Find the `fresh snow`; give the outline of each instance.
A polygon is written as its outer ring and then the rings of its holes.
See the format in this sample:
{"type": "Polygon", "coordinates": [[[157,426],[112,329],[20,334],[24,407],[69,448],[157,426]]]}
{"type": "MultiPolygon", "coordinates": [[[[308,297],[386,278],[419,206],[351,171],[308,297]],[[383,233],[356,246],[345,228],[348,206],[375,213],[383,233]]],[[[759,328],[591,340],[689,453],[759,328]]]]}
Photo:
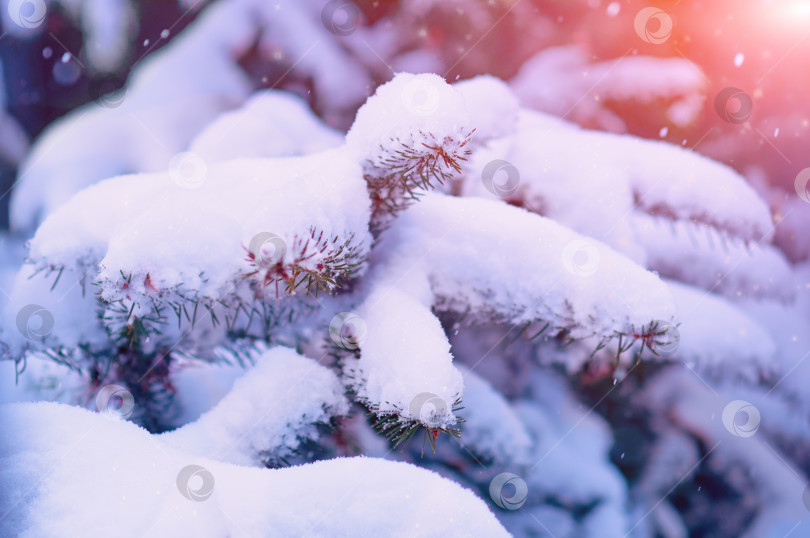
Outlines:
{"type": "MultiPolygon", "coordinates": [[[[15,237],[0,236],[0,355],[0,381],[0,534],[35,536],[141,535],[490,536],[544,532],[557,536],[686,536],[692,524],[670,494],[718,477],[750,516],[750,535],[801,535],[807,494],[800,465],[808,429],[810,274],[807,203],[768,186],[755,169],[741,173],[681,146],[629,136],[621,110],[631,105],[653,134],[679,140],[705,106],[706,76],[690,61],[631,55],[603,62],[574,46],[546,48],[526,62],[509,83],[489,75],[446,81],[438,75],[449,67],[428,30],[417,44],[397,26],[456,10],[437,0],[409,0],[349,35],[334,35],[325,17],[350,5],[326,0],[220,0],[210,3],[171,43],[136,63],[124,88],[55,120],[30,149],[17,121],[0,111],[0,157],[20,165],[10,210],[15,237]],[[654,323],[677,327],[675,349],[637,355],[643,331],[654,323]],[[374,429],[379,418],[429,429],[399,451],[374,429]],[[762,414],[751,436],[740,436],[728,419],[728,403],[746,400],[762,414]],[[155,435],[98,407],[125,383],[137,412],[129,420],[148,426],[155,435]],[[290,267],[324,277],[322,294],[286,290],[290,267]],[[357,271],[324,269],[336,248],[350,248],[357,271]],[[494,487],[506,475],[520,508],[500,504],[512,490],[494,487]],[[257,57],[269,73],[290,68],[277,80],[251,71],[257,57]],[[160,331],[142,336],[135,320],[160,331]],[[423,435],[438,451],[423,454],[423,435]],[[459,428],[461,438],[435,431],[459,428]]],[[[131,0],[56,0],[84,30],[83,51],[42,50],[67,79],[86,58],[89,72],[118,69],[137,33],[131,0]]],[[[491,8],[480,4],[458,13],[489,29],[491,8]]],[[[168,29],[139,39],[134,50],[144,52],[169,36],[168,29]]],[[[181,1],[190,12],[209,2],[181,1]]]]}
{"type": "Polygon", "coordinates": [[[382,162],[385,157],[405,146],[421,148],[421,143],[436,145],[447,139],[453,140],[470,134],[474,128],[464,101],[459,92],[450,86],[439,75],[399,73],[393,80],[379,87],[358,112],[354,123],[346,136],[346,147],[362,162],[367,161],[374,165],[382,162]]]}
{"type": "Polygon", "coordinates": [[[549,322],[552,327],[568,329],[574,338],[593,336],[611,338],[634,327],[639,328],[656,320],[668,321],[674,314],[672,302],[664,282],[598,241],[585,238],[548,219],[521,209],[481,198],[457,198],[429,192],[397,220],[380,246],[401,253],[395,275],[407,275],[414,266],[423,268],[429,279],[437,310],[467,312],[482,321],[503,320],[515,325],[541,320],[549,322]],[[521,252],[517,257],[509,253],[521,252]]]}
{"type": "MultiPolygon", "coordinates": [[[[284,263],[291,262],[298,251],[296,241],[307,242],[314,226],[316,237],[337,238],[338,244],[351,239],[362,260],[373,242],[368,231],[369,203],[360,167],[340,150],[331,150],[310,156],[268,160],[239,160],[197,165],[190,156],[192,167],[166,173],[114,178],[85,189],[46,220],[30,243],[30,257],[37,267],[65,267],[60,280],[100,282],[101,297],[110,302],[123,300],[128,309],[135,305],[135,315],[151,312],[154,297],[182,297],[214,300],[239,293],[249,284],[243,277],[256,269],[245,259],[254,239],[271,233],[261,245],[283,256],[284,263]]],[[[22,297],[8,308],[9,320],[15,316],[20,304],[34,299],[33,294],[47,293],[56,276],[37,275],[32,282],[20,277],[14,294],[22,297]]],[[[319,253],[303,262],[315,266],[324,254],[319,253]]],[[[275,297],[276,287],[271,284],[265,291],[268,297],[275,297]]],[[[57,344],[63,336],[59,326],[53,336],[57,344]]],[[[30,266],[23,271],[30,274],[30,266]]]]}
{"type": "Polygon", "coordinates": [[[0,425],[16,434],[0,437],[0,479],[4,485],[0,495],[0,512],[5,514],[3,531],[13,535],[78,537],[126,534],[174,537],[182,535],[247,537],[272,533],[284,536],[382,536],[397,528],[405,536],[466,535],[509,536],[479,497],[434,473],[408,464],[371,458],[340,458],[279,470],[238,466],[182,451],[135,425],[75,407],[52,403],[0,405],[0,425]]]}
{"type": "Polygon", "coordinates": [[[206,162],[211,162],[242,158],[295,156],[313,153],[339,146],[343,143],[343,134],[326,126],[317,118],[302,99],[287,92],[276,90],[269,90],[258,93],[236,110],[224,113],[201,131],[190,143],[189,152],[198,155],[206,162]]]}
{"type": "Polygon", "coordinates": [[[673,281],[666,281],[675,301],[677,311],[679,342],[676,352],[678,358],[688,364],[716,371],[720,369],[733,367],[734,371],[755,377],[759,370],[773,368],[777,349],[774,341],[767,330],[737,307],[723,298],[705,290],[689,286],[673,281]]]}
{"type": "Polygon", "coordinates": [[[348,411],[348,403],[343,394],[343,387],[336,374],[312,360],[297,354],[288,348],[277,347],[266,352],[258,358],[256,365],[236,381],[230,392],[212,409],[195,421],[169,433],[162,434],[160,438],[168,444],[187,453],[237,465],[260,465],[264,461],[280,461],[294,453],[304,439],[316,440],[319,436],[315,424],[327,424],[332,416],[344,414],[348,411]]]}

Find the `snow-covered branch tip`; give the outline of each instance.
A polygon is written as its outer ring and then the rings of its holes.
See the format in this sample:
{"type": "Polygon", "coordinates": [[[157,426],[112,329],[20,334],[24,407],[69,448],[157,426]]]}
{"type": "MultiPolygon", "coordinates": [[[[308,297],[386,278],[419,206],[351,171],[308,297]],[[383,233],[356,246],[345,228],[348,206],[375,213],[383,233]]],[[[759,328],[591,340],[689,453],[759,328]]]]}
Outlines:
{"type": "Polygon", "coordinates": [[[462,170],[462,163],[471,155],[470,140],[475,131],[464,96],[437,75],[427,74],[416,75],[401,73],[377,90],[359,110],[355,121],[346,138],[347,146],[363,165],[363,171],[372,201],[372,214],[371,229],[375,236],[385,229],[394,216],[414,202],[420,193],[437,187],[462,170]]]}
{"type": "MultiPolygon", "coordinates": [[[[397,449],[404,450],[420,428],[424,430],[422,452],[423,456],[425,445],[428,441],[432,450],[436,454],[436,441],[442,432],[458,439],[462,438],[462,430],[454,426],[465,423],[466,419],[458,414],[463,408],[461,396],[449,406],[437,395],[427,392],[420,393],[413,399],[409,408],[399,412],[391,410],[399,407],[391,402],[377,403],[367,397],[358,395],[356,391],[350,388],[351,399],[360,403],[367,411],[366,415],[371,426],[397,449]]],[[[336,362],[341,363],[347,358],[360,359],[361,351],[359,347],[342,345],[334,342],[330,337],[325,344],[327,352],[336,362]]],[[[363,381],[352,368],[342,368],[342,376],[348,380],[350,386],[363,381]]],[[[358,341],[358,335],[348,333],[341,335],[349,341],[358,341]]]]}
{"type": "MultiPolygon", "coordinates": [[[[459,439],[462,437],[462,430],[449,425],[431,425],[433,416],[427,416],[425,420],[418,420],[406,415],[397,413],[383,413],[379,411],[379,407],[371,404],[367,404],[372,427],[389,441],[393,443],[393,448],[405,448],[409,442],[420,429],[424,429],[422,452],[424,456],[425,441],[429,442],[433,453],[436,453],[436,441],[442,432],[459,439]]],[[[466,422],[465,418],[456,414],[463,409],[461,398],[452,403],[450,411],[454,416],[456,425],[466,422]]],[[[429,400],[432,395],[425,393],[420,400],[419,395],[414,401],[429,400]]],[[[438,412],[433,415],[438,417],[438,412]]]]}

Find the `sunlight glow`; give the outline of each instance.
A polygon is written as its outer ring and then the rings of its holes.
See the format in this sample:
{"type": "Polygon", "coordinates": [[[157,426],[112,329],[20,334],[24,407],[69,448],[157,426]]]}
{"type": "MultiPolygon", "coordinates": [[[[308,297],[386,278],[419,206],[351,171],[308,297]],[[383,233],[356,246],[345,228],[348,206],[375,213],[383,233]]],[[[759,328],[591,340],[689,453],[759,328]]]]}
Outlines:
{"type": "Polygon", "coordinates": [[[810,19],[810,0],[793,0],[785,3],[784,7],[782,8],[785,16],[796,22],[806,22],[807,19],[810,19]]]}

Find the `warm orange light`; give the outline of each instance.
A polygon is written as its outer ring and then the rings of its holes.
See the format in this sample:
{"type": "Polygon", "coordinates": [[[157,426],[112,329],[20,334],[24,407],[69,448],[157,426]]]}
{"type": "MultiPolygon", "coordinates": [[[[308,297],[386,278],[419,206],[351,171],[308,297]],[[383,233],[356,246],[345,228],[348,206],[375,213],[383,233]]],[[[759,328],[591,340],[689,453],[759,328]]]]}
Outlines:
{"type": "Polygon", "coordinates": [[[783,19],[787,22],[791,22],[797,24],[806,24],[810,16],[810,0],[793,0],[785,2],[777,7],[783,19]]]}

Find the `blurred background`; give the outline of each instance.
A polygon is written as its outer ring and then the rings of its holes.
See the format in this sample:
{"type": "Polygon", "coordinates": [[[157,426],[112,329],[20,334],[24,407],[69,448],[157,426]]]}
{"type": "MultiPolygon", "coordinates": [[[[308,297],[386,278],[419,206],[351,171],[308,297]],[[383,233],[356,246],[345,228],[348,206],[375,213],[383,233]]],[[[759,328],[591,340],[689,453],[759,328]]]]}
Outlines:
{"type": "MultiPolygon", "coordinates": [[[[588,127],[625,132],[685,145],[730,165],[754,181],[792,193],[795,175],[810,164],[807,147],[810,119],[810,2],[803,0],[683,1],[533,0],[486,0],[404,1],[375,0],[354,3],[361,10],[360,31],[341,40],[341,47],[361,64],[374,86],[390,78],[392,69],[436,71],[451,81],[489,72],[506,80],[513,78],[528,59],[554,47],[573,47],[583,58],[547,62],[546,71],[580,79],[580,84],[569,83],[567,99],[585,109],[588,101],[597,101],[615,117],[575,110],[565,116],[588,127]],[[631,88],[623,93],[599,85],[597,63],[639,55],[686,60],[695,64],[702,72],[700,91],[702,106],[698,114],[675,123],[667,117],[666,92],[638,87],[636,94],[649,93],[647,100],[639,100],[631,88]],[[745,124],[725,122],[716,111],[713,100],[726,87],[740,88],[753,105],[745,124]],[[634,30],[634,20],[641,9],[650,5],[663,10],[672,21],[665,41],[645,42],[634,30]]],[[[2,120],[2,192],[9,190],[23,153],[21,143],[33,141],[52,121],[124,83],[135,66],[176,38],[206,7],[204,2],[157,0],[71,0],[26,2],[13,0],[3,14],[3,31],[0,46],[4,116],[2,120]],[[8,15],[16,3],[36,18],[44,8],[44,19],[21,29],[8,15]]],[[[317,112],[335,112],[324,105],[329,97],[310,91],[319,73],[295,69],[295,54],[284,38],[269,34],[258,47],[250,47],[237,59],[258,87],[277,87],[305,95],[317,112]]],[[[325,115],[326,121],[345,129],[352,112],[344,109],[342,115],[325,115]]],[[[8,226],[8,194],[0,202],[0,225],[8,226]]],[[[335,17],[346,17],[350,28],[355,11],[337,12],[335,17]]],[[[659,70],[652,74],[665,86],[667,75],[659,70]]],[[[564,114],[567,103],[557,102],[555,113],[564,114]]]]}

